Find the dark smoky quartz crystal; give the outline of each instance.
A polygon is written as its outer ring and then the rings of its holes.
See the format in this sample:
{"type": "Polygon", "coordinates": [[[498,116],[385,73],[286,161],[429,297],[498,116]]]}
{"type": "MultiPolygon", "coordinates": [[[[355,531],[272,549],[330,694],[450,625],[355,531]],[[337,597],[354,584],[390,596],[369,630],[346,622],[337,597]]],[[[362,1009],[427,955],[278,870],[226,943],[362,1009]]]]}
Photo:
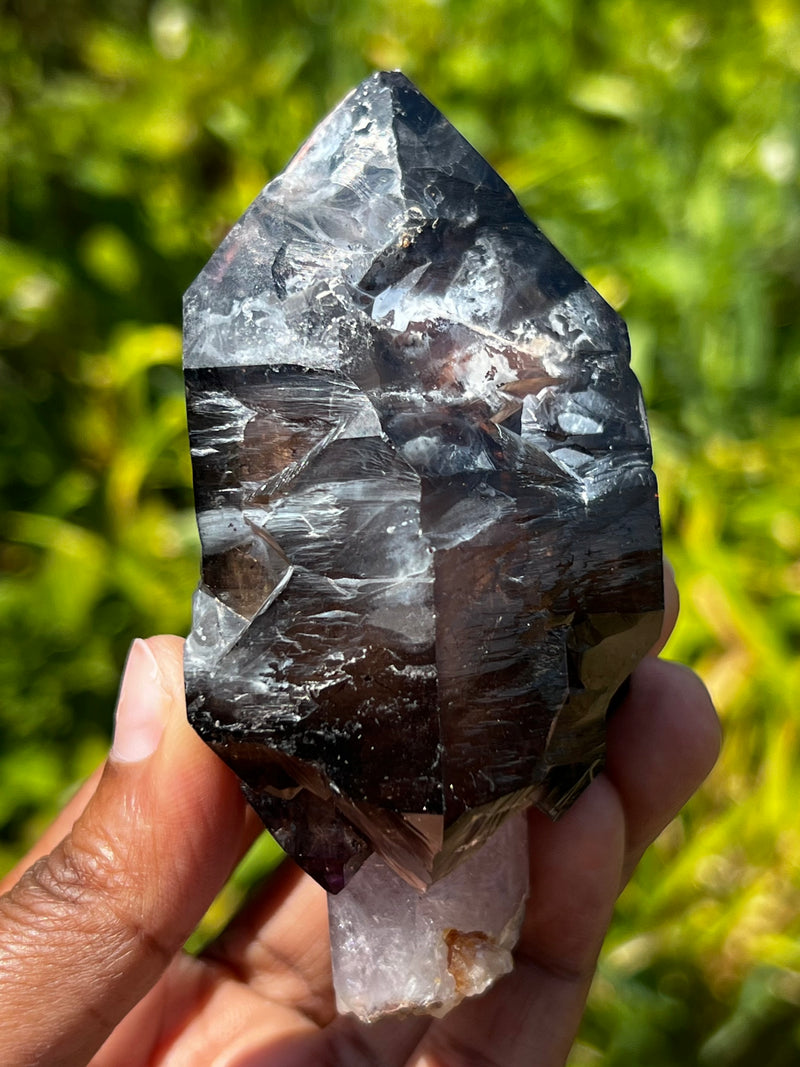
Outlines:
{"type": "Polygon", "coordinates": [[[429,101],[399,72],[368,78],[324,120],[282,174],[269,183],[238,222],[185,295],[185,362],[189,426],[203,564],[185,656],[189,716],[196,729],[242,779],[247,797],[284,848],[325,887],[336,893],[374,849],[418,887],[439,878],[513,811],[532,802],[555,816],[573,801],[603,763],[605,718],[614,696],[658,635],[662,613],[662,571],[657,492],[640,389],[630,366],[625,323],[529,220],[505,183],[429,101]]]}

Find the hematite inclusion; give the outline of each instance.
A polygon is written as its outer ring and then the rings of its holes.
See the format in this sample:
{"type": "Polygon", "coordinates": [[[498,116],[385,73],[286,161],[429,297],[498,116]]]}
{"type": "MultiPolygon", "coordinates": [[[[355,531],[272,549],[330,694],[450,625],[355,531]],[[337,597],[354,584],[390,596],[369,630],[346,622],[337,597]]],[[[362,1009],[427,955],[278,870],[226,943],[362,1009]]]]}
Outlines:
{"type": "Polygon", "coordinates": [[[375,74],[348,96],[245,212],[185,296],[185,362],[189,423],[203,564],[185,660],[190,720],[203,737],[243,779],[246,795],[283,847],[332,893],[340,890],[373,849],[414,885],[427,886],[488,837],[510,812],[532,803],[555,816],[572,802],[603,763],[605,719],[611,700],[659,633],[662,611],[660,529],[647,426],[623,321],[535,227],[499,176],[402,73],[375,74]]]}

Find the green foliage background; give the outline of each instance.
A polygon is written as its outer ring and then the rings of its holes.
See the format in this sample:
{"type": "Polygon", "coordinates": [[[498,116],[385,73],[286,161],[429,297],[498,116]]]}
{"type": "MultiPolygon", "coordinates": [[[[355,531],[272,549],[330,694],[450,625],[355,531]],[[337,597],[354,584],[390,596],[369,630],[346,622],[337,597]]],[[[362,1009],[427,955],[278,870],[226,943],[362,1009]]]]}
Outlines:
{"type": "Polygon", "coordinates": [[[401,66],[496,166],[547,233],[627,319],[652,418],[667,542],[683,592],[683,615],[669,652],[699,669],[717,700],[727,730],[723,757],[710,782],[653,848],[621,901],[572,1065],[786,1066],[800,1061],[800,831],[798,827],[800,695],[800,408],[800,191],[800,17],[793,0],[493,0],[313,0],[185,2],[11,0],[0,8],[0,96],[2,176],[0,259],[0,481],[3,497],[0,591],[0,869],[10,867],[79,778],[105,753],[119,671],[132,636],[185,629],[198,566],[179,366],[181,294],[232,222],[330,107],[372,69],[401,66]]]}

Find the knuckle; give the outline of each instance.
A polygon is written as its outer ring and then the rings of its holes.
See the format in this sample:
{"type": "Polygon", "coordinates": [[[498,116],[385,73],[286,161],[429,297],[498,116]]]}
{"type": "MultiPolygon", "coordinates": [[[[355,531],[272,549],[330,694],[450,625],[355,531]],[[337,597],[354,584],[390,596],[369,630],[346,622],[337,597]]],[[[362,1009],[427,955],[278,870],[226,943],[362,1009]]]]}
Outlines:
{"type": "Polygon", "coordinates": [[[95,820],[82,820],[54,850],[35,864],[30,873],[41,904],[53,912],[69,911],[74,918],[107,920],[138,899],[137,875],[126,850],[108,827],[95,820]]]}
{"type": "Polygon", "coordinates": [[[114,969],[131,953],[166,962],[174,952],[150,931],[142,912],[143,888],[125,849],[109,834],[100,829],[82,827],[69,836],[52,852],[38,860],[26,873],[10,895],[10,912],[21,939],[30,949],[35,942],[43,947],[46,941],[49,955],[57,953],[60,945],[66,952],[90,941],[105,944],[107,966],[114,969]]]}

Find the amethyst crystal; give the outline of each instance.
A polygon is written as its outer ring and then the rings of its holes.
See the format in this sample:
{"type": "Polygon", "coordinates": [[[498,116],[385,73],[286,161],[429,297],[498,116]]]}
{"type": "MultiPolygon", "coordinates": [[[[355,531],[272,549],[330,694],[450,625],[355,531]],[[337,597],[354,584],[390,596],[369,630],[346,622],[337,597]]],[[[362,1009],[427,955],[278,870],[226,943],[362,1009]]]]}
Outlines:
{"type": "Polygon", "coordinates": [[[319,126],[286,169],[261,192],[185,295],[185,361],[189,423],[203,564],[185,660],[190,718],[196,729],[242,779],[247,797],[284,848],[331,892],[339,892],[373,850],[414,886],[428,886],[489,837],[510,812],[533,803],[555,816],[572,802],[603,763],[605,717],[614,696],[659,633],[662,605],[659,518],[647,427],[623,321],[535,227],[501,178],[402,74],[369,77],[319,126]]]}
{"type": "Polygon", "coordinates": [[[509,817],[487,842],[424,892],[417,891],[388,868],[377,852],[368,858],[342,892],[328,897],[332,962],[338,1010],[353,1013],[367,1022],[387,1015],[428,1014],[443,1015],[466,997],[480,994],[513,967],[512,951],[518,940],[528,889],[528,845],[524,814],[509,817]]]}

